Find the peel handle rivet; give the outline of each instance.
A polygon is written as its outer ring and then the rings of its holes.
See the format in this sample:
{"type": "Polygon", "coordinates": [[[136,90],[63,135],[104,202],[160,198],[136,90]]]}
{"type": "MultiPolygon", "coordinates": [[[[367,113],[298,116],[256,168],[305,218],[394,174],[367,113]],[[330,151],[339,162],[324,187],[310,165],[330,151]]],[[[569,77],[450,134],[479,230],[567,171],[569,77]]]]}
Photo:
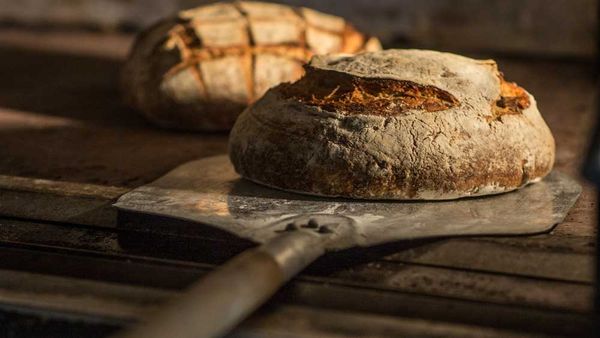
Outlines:
{"type": "Polygon", "coordinates": [[[285,231],[291,231],[298,230],[298,225],[297,227],[296,223],[288,223],[285,228],[285,231]]]}
{"type": "Polygon", "coordinates": [[[333,230],[329,227],[325,225],[320,227],[319,226],[318,233],[324,234],[333,233],[333,230]]]}
{"type": "Polygon", "coordinates": [[[307,224],[307,225],[308,228],[312,228],[317,229],[319,226],[318,222],[314,219],[310,218],[307,224]]]}

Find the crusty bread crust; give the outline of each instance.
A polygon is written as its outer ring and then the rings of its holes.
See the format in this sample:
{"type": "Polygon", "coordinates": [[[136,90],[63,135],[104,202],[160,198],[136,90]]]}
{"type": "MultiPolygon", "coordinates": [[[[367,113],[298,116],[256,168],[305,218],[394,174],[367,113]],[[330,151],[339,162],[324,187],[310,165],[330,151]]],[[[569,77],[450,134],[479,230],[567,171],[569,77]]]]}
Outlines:
{"type": "Polygon", "coordinates": [[[143,113],[149,120],[162,127],[195,130],[229,130],[239,113],[249,104],[261,96],[271,87],[280,83],[297,80],[303,73],[302,65],[314,54],[327,53],[353,53],[361,51],[382,49],[377,39],[367,37],[357,31],[343,19],[308,9],[260,2],[236,1],[203,6],[180,12],[178,16],[158,23],[139,36],[124,67],[122,79],[124,96],[129,104],[143,113]]]}
{"type": "Polygon", "coordinates": [[[237,172],[245,178],[277,188],[317,195],[369,199],[450,199],[499,193],[513,190],[540,179],[551,171],[555,154],[554,138],[538,111],[534,97],[515,84],[505,81],[493,60],[481,61],[446,53],[418,50],[390,50],[351,56],[316,56],[307,67],[305,78],[293,84],[276,86],[240,116],[231,133],[229,146],[231,159],[237,172]]]}

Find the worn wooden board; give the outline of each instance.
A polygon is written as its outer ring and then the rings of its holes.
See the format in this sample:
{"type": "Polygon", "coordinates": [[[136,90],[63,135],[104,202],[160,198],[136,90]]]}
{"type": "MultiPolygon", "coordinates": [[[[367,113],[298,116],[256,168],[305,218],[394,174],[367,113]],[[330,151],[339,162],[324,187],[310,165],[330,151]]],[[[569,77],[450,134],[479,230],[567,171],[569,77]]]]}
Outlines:
{"type": "MultiPolygon", "coordinates": [[[[80,320],[112,324],[115,327],[128,324],[157,309],[160,304],[178,294],[173,291],[70,278],[52,276],[7,270],[0,270],[0,308],[9,305],[27,312],[48,312],[61,313],[65,316],[79,316],[80,320]]],[[[443,336],[448,337],[530,337],[534,335],[462,324],[454,324],[437,321],[371,314],[363,314],[354,312],[315,308],[288,304],[272,304],[260,313],[250,318],[228,337],[340,337],[349,336],[387,337],[394,336],[429,337],[443,336]]]]}
{"type": "MultiPolygon", "coordinates": [[[[158,290],[177,290],[245,248],[248,243],[228,243],[208,238],[193,242],[162,238],[146,238],[114,229],[114,211],[108,206],[117,196],[131,188],[152,180],[178,164],[194,158],[226,152],[226,134],[176,133],[155,129],[120,104],[115,84],[122,52],[113,50],[105,56],[101,49],[71,48],[58,40],[38,48],[35,36],[29,36],[18,48],[0,47],[0,76],[7,80],[0,83],[0,179],[0,230],[0,268],[135,287],[153,287],[158,290]]],[[[364,250],[354,250],[316,262],[278,297],[276,309],[255,317],[262,333],[288,326],[297,328],[297,336],[335,336],[348,330],[382,336],[376,325],[418,336],[428,336],[426,330],[415,317],[428,318],[442,336],[469,336],[467,331],[492,335],[499,329],[522,330],[531,333],[559,333],[580,335],[589,323],[585,315],[591,308],[592,255],[596,248],[594,241],[595,191],[586,184],[582,196],[565,221],[548,234],[526,237],[495,237],[403,242],[364,250]],[[286,306],[302,306],[302,312],[286,312],[286,306]],[[296,313],[301,319],[290,319],[296,313]]],[[[499,59],[500,65],[509,80],[515,80],[533,93],[557,140],[557,168],[577,176],[591,124],[594,90],[590,64],[563,61],[515,59],[499,59]]],[[[125,296],[123,306],[135,306],[135,301],[125,296]]],[[[115,299],[102,294],[98,304],[115,299]]],[[[19,291],[20,283],[13,283],[12,297],[19,291]]],[[[33,298],[21,293],[21,301],[33,298]]]]}
{"type": "MultiPolygon", "coordinates": [[[[198,239],[193,242],[175,238],[170,244],[168,238],[144,238],[140,244],[137,234],[125,234],[110,230],[84,229],[58,225],[5,220],[0,222],[0,245],[13,247],[12,252],[7,249],[0,251],[0,267],[90,278],[165,288],[178,288],[183,287],[197,278],[196,270],[205,271],[221,263],[244,249],[243,245],[236,246],[208,239],[198,239]],[[31,263],[24,256],[37,253],[41,256],[31,263]],[[130,266],[129,262],[135,262],[135,266],[130,266]],[[52,264],[59,260],[62,264],[52,264]],[[85,268],[92,264],[93,269],[85,268]]],[[[435,266],[422,264],[417,260],[404,263],[392,262],[372,250],[358,249],[341,253],[336,256],[323,259],[314,264],[299,280],[318,281],[323,283],[370,288],[500,304],[585,313],[590,311],[592,286],[588,283],[507,272],[501,273],[439,264],[435,266]],[[362,253],[368,253],[366,257],[360,257],[362,253]]],[[[402,251],[402,246],[389,246],[378,251],[402,251]]],[[[563,264],[562,258],[549,257],[550,264],[563,264]]]]}
{"type": "MultiPolygon", "coordinates": [[[[427,318],[431,320],[497,328],[509,328],[531,333],[577,335],[585,332],[590,329],[591,319],[585,314],[569,311],[511,304],[492,303],[480,300],[473,301],[452,297],[442,297],[378,287],[374,285],[346,282],[312,276],[305,276],[288,285],[273,301],[273,305],[281,303],[344,311],[414,318],[427,318]]],[[[94,255],[77,255],[65,252],[43,252],[25,249],[6,248],[0,252],[3,262],[13,262],[14,266],[9,266],[10,270],[21,269],[46,274],[57,274],[62,276],[106,281],[120,284],[141,285],[154,288],[178,289],[204,274],[207,270],[194,264],[174,266],[165,262],[159,263],[132,259],[127,261],[111,259],[94,255]],[[15,258],[21,259],[21,264],[14,262],[15,258]]],[[[126,299],[120,302],[131,302],[126,299]]]]}
{"type": "Polygon", "coordinates": [[[130,190],[126,188],[102,185],[88,184],[15,176],[0,175],[0,190],[3,194],[0,198],[0,210],[4,216],[88,225],[107,226],[116,226],[116,211],[112,206],[119,196],[130,190]]]}

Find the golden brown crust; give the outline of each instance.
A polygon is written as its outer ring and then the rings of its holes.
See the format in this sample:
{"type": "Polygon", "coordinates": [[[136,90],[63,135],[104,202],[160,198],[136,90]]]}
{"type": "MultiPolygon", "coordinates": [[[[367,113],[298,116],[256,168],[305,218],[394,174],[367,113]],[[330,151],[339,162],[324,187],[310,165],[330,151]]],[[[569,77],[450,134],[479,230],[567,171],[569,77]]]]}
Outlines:
{"type": "Polygon", "coordinates": [[[355,53],[367,49],[378,49],[378,45],[355,29],[341,18],[306,9],[258,2],[223,2],[182,12],[168,32],[147,32],[139,40],[132,52],[132,56],[141,48],[154,49],[153,55],[131,57],[126,68],[137,70],[128,73],[140,74],[125,81],[126,93],[135,108],[142,110],[148,118],[162,126],[179,128],[204,130],[229,129],[237,116],[246,105],[256,100],[271,86],[283,82],[297,80],[301,74],[301,66],[315,54],[321,52],[355,53]],[[178,53],[179,60],[159,74],[142,74],[157,69],[150,64],[170,52],[178,53]],[[270,69],[257,69],[257,59],[260,55],[276,57],[270,69]],[[143,98],[157,95],[163,97],[142,103],[143,98]],[[221,60],[236,60],[237,65],[220,63],[221,60]],[[143,81],[139,78],[157,77],[160,81],[143,81]],[[228,69],[230,73],[218,77],[214,75],[228,69]],[[181,101],[180,91],[185,92],[186,101],[181,101]],[[206,74],[214,67],[222,67],[211,74],[206,74]],[[167,93],[156,87],[170,88],[167,93]],[[211,111],[218,111],[218,116],[211,116],[211,111]],[[160,105],[151,104],[157,100],[164,103],[160,105]],[[195,114],[204,116],[190,119],[195,114]],[[218,105],[213,108],[207,109],[209,105],[218,105]],[[221,115],[229,115],[225,120],[221,115]],[[182,78],[187,81],[181,85],[182,78]]]}

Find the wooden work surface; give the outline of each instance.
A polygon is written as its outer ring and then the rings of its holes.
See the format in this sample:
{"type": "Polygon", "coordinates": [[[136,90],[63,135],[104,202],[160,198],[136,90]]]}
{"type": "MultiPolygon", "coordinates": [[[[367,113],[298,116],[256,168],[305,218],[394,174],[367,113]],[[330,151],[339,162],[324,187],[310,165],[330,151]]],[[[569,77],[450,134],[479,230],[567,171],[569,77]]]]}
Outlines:
{"type": "MultiPolygon", "coordinates": [[[[168,132],[154,128],[120,104],[116,83],[118,70],[130,42],[130,37],[79,33],[33,33],[7,29],[0,34],[0,176],[0,336],[22,337],[104,336],[148,312],[219,263],[244,249],[243,245],[229,244],[208,239],[194,242],[168,238],[142,238],[136,234],[117,230],[111,202],[128,190],[152,180],[184,161],[225,152],[227,135],[168,132]]],[[[411,241],[362,250],[353,250],[321,259],[281,291],[274,300],[235,331],[234,337],[282,336],[287,337],[407,336],[430,337],[504,337],[558,335],[583,336],[591,324],[594,240],[596,203],[593,189],[584,184],[584,193],[566,219],[549,234],[525,237],[488,237],[411,241]]],[[[577,177],[593,119],[594,89],[592,67],[584,62],[499,58],[499,63],[507,78],[532,91],[557,140],[556,168],[577,177]]]]}

